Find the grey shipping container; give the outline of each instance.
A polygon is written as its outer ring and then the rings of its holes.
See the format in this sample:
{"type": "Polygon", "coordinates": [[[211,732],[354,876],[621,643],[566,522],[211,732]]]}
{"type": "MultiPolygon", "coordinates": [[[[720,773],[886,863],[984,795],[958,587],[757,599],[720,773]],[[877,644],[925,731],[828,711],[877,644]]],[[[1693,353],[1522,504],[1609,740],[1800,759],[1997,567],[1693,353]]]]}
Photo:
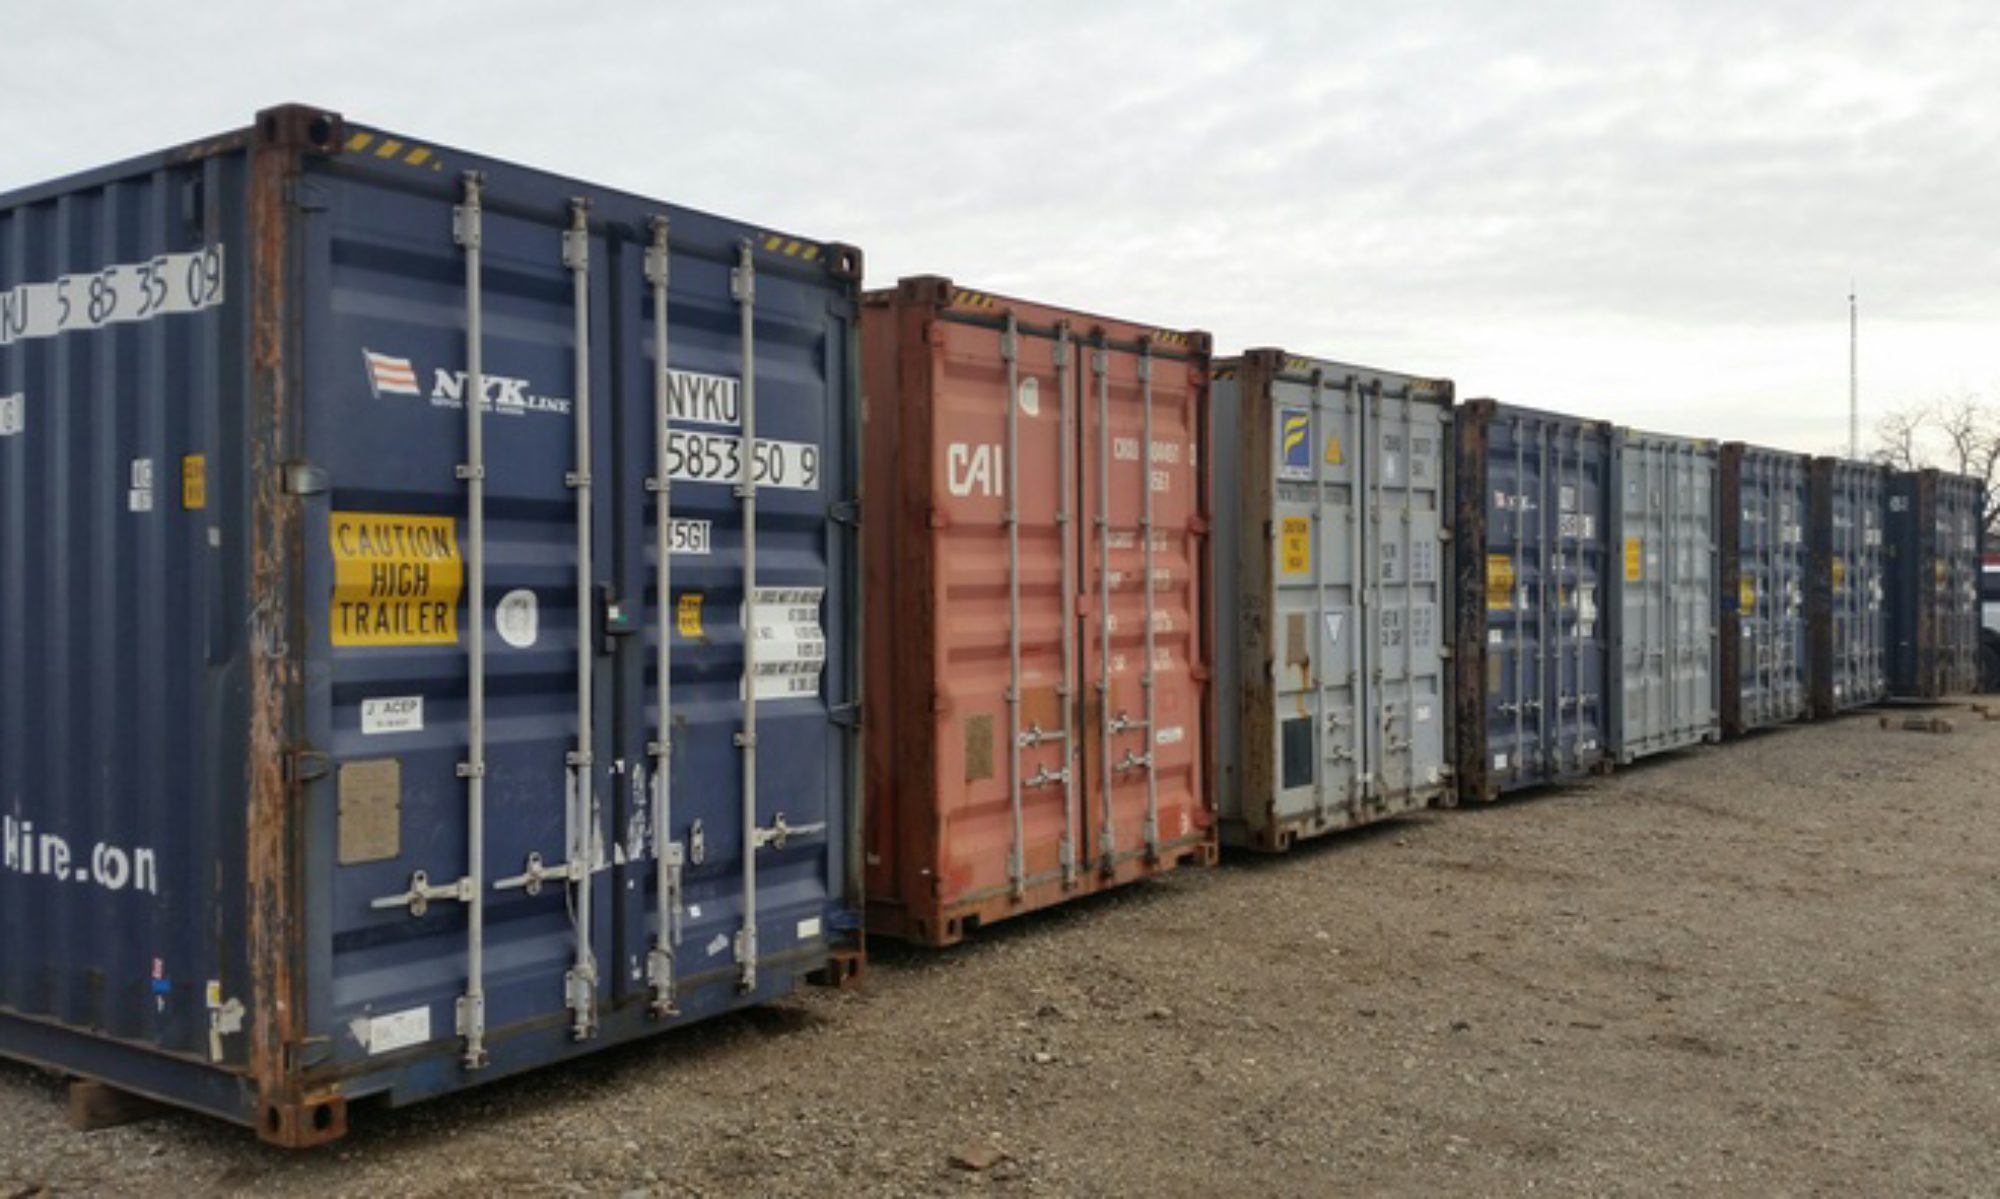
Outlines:
{"type": "Polygon", "coordinates": [[[1928,469],[1890,476],[1885,527],[1890,585],[1889,683],[1892,694],[1902,698],[1933,699],[1976,691],[1980,686],[1981,612],[1979,594],[1983,489],[1978,479],[1928,469]]]}
{"type": "Polygon", "coordinates": [[[1487,801],[1505,792],[1575,777],[1608,765],[1611,662],[1612,487],[1616,444],[1611,424],[1477,399],[1457,409],[1454,424],[1455,658],[1453,662],[1459,797],[1487,801]]]}
{"type": "Polygon", "coordinates": [[[1610,689],[1612,743],[1619,762],[1720,738],[1716,627],[1718,558],[1716,509],[1718,450],[1712,442],[1621,429],[1613,467],[1614,538],[1621,556],[1612,578],[1613,685],[1610,689]]]}
{"type": "Polygon", "coordinates": [[[1257,350],[1217,366],[1213,391],[1219,642],[1221,829],[1226,843],[1268,850],[1285,850],[1296,840],[1427,806],[1451,788],[1446,578],[1442,565],[1451,482],[1448,442],[1451,383],[1257,350]]]}
{"type": "Polygon", "coordinates": [[[1731,736],[1809,716],[1808,537],[1811,460],[1808,456],[1730,442],[1721,448],[1719,514],[1719,697],[1722,729],[1731,736]]]}
{"type": "Polygon", "coordinates": [[[1808,614],[1811,637],[1810,691],[1814,718],[1822,719],[1881,700],[1888,695],[1884,521],[1888,472],[1883,466],[1823,456],[1813,461],[1811,479],[1808,614]]]}
{"type": "Polygon", "coordinates": [[[338,1138],[354,1102],[412,1102],[767,999],[855,966],[856,530],[840,519],[856,497],[858,257],[849,249],[770,232],[291,107],[260,113],[252,127],[0,198],[0,806],[0,1053],[238,1121],[289,1147],[338,1138]]]}

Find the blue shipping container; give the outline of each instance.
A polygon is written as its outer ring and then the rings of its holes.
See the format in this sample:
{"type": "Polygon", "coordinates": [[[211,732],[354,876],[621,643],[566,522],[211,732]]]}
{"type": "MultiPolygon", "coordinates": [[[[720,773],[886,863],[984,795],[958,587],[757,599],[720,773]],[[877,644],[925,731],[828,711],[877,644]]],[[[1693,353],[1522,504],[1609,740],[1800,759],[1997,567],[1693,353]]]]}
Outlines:
{"type": "Polygon", "coordinates": [[[1721,729],[1731,736],[1808,717],[1810,709],[1808,689],[1809,505],[1812,461],[1809,456],[1729,442],[1721,447],[1717,506],[1719,694],[1721,729]]]}
{"type": "Polygon", "coordinates": [[[1459,798],[1489,801],[1505,792],[1577,777],[1609,763],[1608,692],[1613,676],[1610,631],[1615,435],[1610,424],[1475,399],[1455,412],[1456,660],[1454,666],[1459,798]]]}
{"type": "Polygon", "coordinates": [[[246,130],[0,197],[0,1053],[255,1125],[266,1139],[296,1147],[339,1137],[353,1101],[410,1102],[783,994],[806,976],[837,978],[856,968],[857,596],[858,254],[347,123],[319,109],[282,108],[246,130]]]}

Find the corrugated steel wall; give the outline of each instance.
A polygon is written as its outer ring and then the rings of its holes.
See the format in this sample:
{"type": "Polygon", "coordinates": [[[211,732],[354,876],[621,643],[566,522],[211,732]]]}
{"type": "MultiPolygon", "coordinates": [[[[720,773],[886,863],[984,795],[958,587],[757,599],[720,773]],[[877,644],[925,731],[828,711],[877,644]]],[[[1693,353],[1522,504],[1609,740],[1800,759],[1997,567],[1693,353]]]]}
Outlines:
{"type": "MultiPolygon", "coordinates": [[[[242,1036],[211,1036],[211,1011],[245,998],[243,812],[246,666],[284,633],[260,627],[245,598],[244,336],[249,248],[242,242],[245,159],[234,154],[181,165],[148,163],[0,202],[0,392],[15,414],[0,431],[0,807],[5,856],[0,876],[0,1011],[200,1061],[243,1064],[242,1036]]],[[[47,1042],[27,1026],[0,1020],[0,1048],[33,1053],[47,1042]]]]}
{"type": "Polygon", "coordinates": [[[1719,729],[1716,627],[1718,556],[1716,531],[1717,453],[1714,443],[1622,430],[1615,459],[1613,515],[1621,560],[1613,574],[1615,654],[1611,706],[1613,743],[1620,762],[1718,737],[1719,729]]]}
{"type": "Polygon", "coordinates": [[[1610,754],[1608,739],[1613,558],[1613,432],[1609,424],[1478,400],[1459,407],[1456,423],[1456,734],[1461,798],[1487,800],[1507,791],[1579,776],[1598,767],[1610,754]]]}
{"type": "Polygon", "coordinates": [[[1218,367],[1216,389],[1217,554],[1225,578],[1219,678],[1230,711],[1223,718],[1220,807],[1226,840],[1267,849],[1285,849],[1291,841],[1425,806],[1450,787],[1449,693],[1445,655],[1448,619],[1441,539],[1449,508],[1449,384],[1263,351],[1218,367]]]}
{"type": "Polygon", "coordinates": [[[869,904],[872,929],[933,945],[957,940],[978,925],[1213,855],[1207,525],[1207,337],[1152,330],[959,288],[924,277],[869,297],[866,313],[870,513],[880,513],[871,542],[870,670],[890,695],[869,722],[869,904]]]}
{"type": "Polygon", "coordinates": [[[857,925],[853,799],[858,778],[858,255],[357,126],[311,109],[262,113],[255,129],[12,199],[0,213],[0,397],[8,401],[0,438],[0,785],[8,847],[0,885],[0,1049],[244,1121],[288,1145],[340,1135],[346,1101],[377,1093],[405,1103],[780,994],[843,954],[857,925]],[[670,504],[671,593],[657,589],[659,514],[670,504]],[[672,700],[661,710],[658,654],[671,650],[672,700]],[[469,446],[469,410],[483,413],[483,460],[469,446]],[[484,692],[484,752],[470,716],[484,692]],[[468,793],[485,793],[476,837],[468,793]]]}
{"type": "Polygon", "coordinates": [[[1805,717],[1809,713],[1807,612],[1810,458],[1732,442],[1721,448],[1718,503],[1720,715],[1724,730],[1732,735],[1805,717]]]}
{"type": "Polygon", "coordinates": [[[1811,691],[1814,716],[1823,719],[1887,696],[1887,607],[1883,526],[1887,472],[1880,466],[1827,457],[1813,460],[1811,483],[1811,555],[1809,609],[1812,643],[1811,691]]]}
{"type": "Polygon", "coordinates": [[[1890,584],[1889,689],[1897,696],[1928,699],[1975,691],[1980,683],[1980,550],[1983,489],[1978,480],[1933,470],[1892,474],[1888,491],[1886,528],[1890,584]]]}

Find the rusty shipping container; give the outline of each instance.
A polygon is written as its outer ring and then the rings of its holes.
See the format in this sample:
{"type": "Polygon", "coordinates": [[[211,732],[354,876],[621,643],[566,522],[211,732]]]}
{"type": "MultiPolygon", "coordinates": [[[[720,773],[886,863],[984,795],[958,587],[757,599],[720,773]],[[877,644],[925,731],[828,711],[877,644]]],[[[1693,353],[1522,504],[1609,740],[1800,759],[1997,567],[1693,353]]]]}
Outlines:
{"type": "Polygon", "coordinates": [[[261,113],[249,128],[0,197],[0,1053],[254,1126],[269,1141],[300,1147],[340,1137],[354,1104],[404,1104],[560,1061],[773,997],[855,962],[859,556],[852,511],[858,488],[858,255],[839,245],[810,242],[290,106],[261,113]]]}
{"type": "Polygon", "coordinates": [[[1459,797],[1468,800],[1492,800],[1505,792],[1562,781],[1609,766],[1611,752],[1608,693],[1614,679],[1609,611],[1614,601],[1613,475],[1618,443],[1610,423],[1496,403],[1488,398],[1459,406],[1454,417],[1455,652],[1453,666],[1459,797]]]}
{"type": "Polygon", "coordinates": [[[1888,471],[1878,465],[1822,456],[1811,463],[1808,600],[1811,653],[1809,681],[1813,717],[1821,719],[1876,702],[1888,696],[1884,522],[1888,471]]]}
{"type": "Polygon", "coordinates": [[[1808,537],[1811,460],[1809,456],[1729,442],[1720,448],[1718,518],[1719,576],[1718,599],[1720,720],[1729,736],[1805,718],[1810,714],[1808,615],[1808,537]]]}
{"type": "Polygon", "coordinates": [[[1885,522],[1889,585],[1889,681],[1891,693],[1898,698],[1932,699],[1979,690],[1981,675],[1981,614],[1980,589],[1983,487],[1978,479],[1929,469],[1890,475],[1885,522]]]}
{"type": "Polygon", "coordinates": [[[1216,364],[1214,394],[1218,664],[1218,805],[1224,842],[1265,850],[1286,850],[1294,841],[1428,806],[1452,790],[1447,577],[1443,564],[1452,475],[1449,445],[1451,383],[1259,350],[1216,364]]]}
{"type": "Polygon", "coordinates": [[[957,941],[983,924],[1216,856],[1211,774],[1207,335],[1171,332],[967,290],[924,276],[866,296],[863,319],[868,684],[878,698],[866,718],[866,881],[869,929],[933,946],[957,941]]]}

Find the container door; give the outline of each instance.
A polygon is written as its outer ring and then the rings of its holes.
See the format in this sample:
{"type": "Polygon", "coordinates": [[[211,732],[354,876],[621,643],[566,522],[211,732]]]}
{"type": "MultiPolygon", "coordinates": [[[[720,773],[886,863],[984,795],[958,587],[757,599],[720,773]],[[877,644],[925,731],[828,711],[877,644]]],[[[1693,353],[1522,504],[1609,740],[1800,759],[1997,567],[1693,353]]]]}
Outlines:
{"type": "Polygon", "coordinates": [[[1550,776],[1543,713],[1556,682],[1544,669],[1549,659],[1543,595],[1547,569],[1541,515],[1552,499],[1548,424],[1509,413],[1493,421],[1488,442],[1490,500],[1485,584],[1489,637],[1486,681],[1488,768],[1500,787],[1519,786],[1550,776]]]}
{"type": "Polygon", "coordinates": [[[1367,568],[1372,629],[1366,673],[1372,764],[1381,798],[1404,798],[1440,785],[1446,752],[1444,711],[1439,527],[1445,504],[1443,457],[1446,413],[1436,403],[1416,403],[1406,382],[1386,391],[1379,381],[1366,394],[1365,526],[1372,536],[1367,568]]]}
{"type": "Polygon", "coordinates": [[[609,949],[606,812],[617,787],[609,738],[609,676],[594,629],[609,557],[609,292],[607,244],[557,213],[537,221],[486,207],[487,196],[451,181],[425,191],[383,188],[332,159],[308,179],[307,291],[324,305],[308,339],[306,576],[308,660],[327,666],[307,679],[307,726],[331,768],[314,799],[330,851],[311,860],[309,908],[327,927],[311,939],[312,1033],[335,1062],[363,1061],[453,1039],[468,1069],[521,1048],[485,1031],[534,1023],[594,1035],[609,949]]]}
{"type": "Polygon", "coordinates": [[[1087,342],[1081,409],[1081,619],[1088,834],[1094,865],[1104,876],[1118,875],[1206,836],[1203,705],[1207,663],[1201,661],[1203,624],[1200,537],[1199,435],[1204,379],[1187,361],[1154,355],[1147,346],[1107,342],[1101,335],[1087,342]]]}
{"type": "Polygon", "coordinates": [[[1367,649],[1370,643],[1363,622],[1356,573],[1364,559],[1361,468],[1366,442],[1359,391],[1351,377],[1329,382],[1315,373],[1310,383],[1291,377],[1274,377],[1271,387],[1276,419],[1271,423],[1275,506],[1269,539],[1274,587],[1275,743],[1257,750],[1275,761],[1275,809],[1279,823],[1306,816],[1324,821],[1332,808],[1355,813],[1375,786],[1367,744],[1372,724],[1367,649]]]}
{"type": "MultiPolygon", "coordinates": [[[[1035,886],[1076,885],[1088,842],[1077,761],[1080,634],[1075,622],[1080,573],[1076,466],[1079,395],[1076,348],[1067,327],[1027,329],[1010,316],[1003,325],[939,317],[930,326],[932,429],[934,593],[923,606],[946,617],[935,626],[938,763],[935,787],[941,892],[952,903],[1023,897],[1035,886]]],[[[956,940],[956,929],[937,933],[956,940]]]]}
{"type": "Polygon", "coordinates": [[[1609,677],[1607,607],[1610,563],[1608,506],[1612,495],[1604,439],[1599,425],[1572,424],[1550,428],[1551,505],[1556,515],[1550,527],[1555,541],[1552,556],[1556,604],[1550,615],[1552,693],[1546,701],[1553,718],[1548,753],[1553,772],[1558,776],[1582,773],[1604,757],[1609,677]]]}

